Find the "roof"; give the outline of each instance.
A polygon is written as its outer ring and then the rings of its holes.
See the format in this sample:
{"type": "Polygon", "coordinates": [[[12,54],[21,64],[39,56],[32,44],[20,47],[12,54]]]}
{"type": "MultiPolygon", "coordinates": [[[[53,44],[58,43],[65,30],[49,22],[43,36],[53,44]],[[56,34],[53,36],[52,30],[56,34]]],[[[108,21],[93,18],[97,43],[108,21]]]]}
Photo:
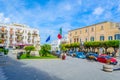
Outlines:
{"type": "MultiPolygon", "coordinates": [[[[83,27],[75,29],[68,31],[69,32],[80,29],[85,28],[92,26],[93,26],[104,23],[111,22],[109,21],[103,21],[105,22],[101,22],[94,24],[83,27]]],[[[112,21],[111,23],[113,23],[112,21]]]]}

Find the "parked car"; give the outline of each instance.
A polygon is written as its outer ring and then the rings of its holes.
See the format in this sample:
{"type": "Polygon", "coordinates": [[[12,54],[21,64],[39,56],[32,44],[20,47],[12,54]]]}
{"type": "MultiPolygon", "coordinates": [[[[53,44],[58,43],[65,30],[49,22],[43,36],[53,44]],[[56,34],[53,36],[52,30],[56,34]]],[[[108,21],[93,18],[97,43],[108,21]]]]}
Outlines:
{"type": "Polygon", "coordinates": [[[60,57],[61,52],[60,51],[56,51],[54,55],[58,57],[60,57]]]}
{"type": "Polygon", "coordinates": [[[82,59],[86,58],[85,54],[83,53],[85,52],[76,52],[76,57],[78,58],[82,58],[82,59]]]}
{"type": "Polygon", "coordinates": [[[90,60],[95,60],[96,62],[99,55],[94,52],[89,52],[86,54],[86,58],[90,60]]]}
{"type": "Polygon", "coordinates": [[[69,51],[68,54],[68,55],[73,57],[74,55],[75,57],[75,53],[73,51],[69,51]]]}
{"type": "Polygon", "coordinates": [[[104,63],[109,63],[115,65],[118,63],[116,58],[109,56],[105,54],[102,54],[98,56],[97,61],[104,63]]]}

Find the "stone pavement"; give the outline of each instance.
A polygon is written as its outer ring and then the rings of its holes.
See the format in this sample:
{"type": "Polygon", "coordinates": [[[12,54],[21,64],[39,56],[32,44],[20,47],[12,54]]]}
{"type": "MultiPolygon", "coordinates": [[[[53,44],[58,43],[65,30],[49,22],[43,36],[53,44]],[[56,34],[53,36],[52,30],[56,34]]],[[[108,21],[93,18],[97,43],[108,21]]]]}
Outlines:
{"type": "MultiPolygon", "coordinates": [[[[56,60],[52,59],[53,60],[48,59],[44,60],[40,59],[25,60],[17,60],[14,54],[14,58],[12,55],[9,55],[8,59],[9,63],[8,65],[3,67],[4,75],[7,76],[6,80],[119,80],[120,78],[120,71],[106,72],[105,73],[102,69],[103,65],[102,63],[92,61],[92,62],[85,59],[81,59],[69,57],[68,56],[66,60],[54,59],[56,60]]],[[[1,78],[0,80],[2,80],[1,78]]]]}
{"type": "Polygon", "coordinates": [[[6,64],[6,62],[5,58],[6,60],[5,56],[0,56],[0,80],[6,80],[7,79],[3,71],[2,66],[3,68],[6,64]]]}
{"type": "Polygon", "coordinates": [[[9,65],[4,67],[3,69],[4,69],[5,74],[8,78],[8,80],[119,80],[120,78],[120,71],[107,72],[102,71],[102,68],[103,64],[98,62],[94,62],[88,61],[85,59],[81,59],[69,57],[68,56],[66,60],[48,60],[35,59],[33,60],[19,60],[13,59],[10,57],[9,56],[9,61],[10,61],[9,65]]]}
{"type": "Polygon", "coordinates": [[[1,66],[0,67],[0,80],[7,80],[6,76],[5,76],[1,66]]]}

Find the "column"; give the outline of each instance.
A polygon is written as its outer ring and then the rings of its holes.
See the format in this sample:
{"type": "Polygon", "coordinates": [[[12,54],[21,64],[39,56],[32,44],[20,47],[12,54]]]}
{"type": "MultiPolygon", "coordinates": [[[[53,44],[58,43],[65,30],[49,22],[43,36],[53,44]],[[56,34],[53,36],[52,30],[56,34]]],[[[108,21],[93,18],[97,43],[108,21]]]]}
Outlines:
{"type": "Polygon", "coordinates": [[[26,44],[26,38],[25,40],[26,35],[25,32],[27,31],[23,29],[22,32],[23,32],[22,36],[23,38],[23,42],[22,40],[23,44],[26,44]]]}
{"type": "Polygon", "coordinates": [[[30,36],[30,44],[34,44],[32,42],[33,37],[32,36],[33,32],[31,31],[30,30],[31,35],[30,36]]]}
{"type": "Polygon", "coordinates": [[[16,32],[15,34],[16,30],[17,29],[13,28],[13,46],[14,44],[13,48],[15,48],[16,40],[15,41],[16,36],[16,32]]]}
{"type": "Polygon", "coordinates": [[[7,37],[6,48],[9,48],[10,40],[9,41],[10,37],[10,30],[8,26],[7,27],[7,37]]]}
{"type": "Polygon", "coordinates": [[[28,30],[24,30],[24,36],[25,44],[28,44],[28,30]]]}

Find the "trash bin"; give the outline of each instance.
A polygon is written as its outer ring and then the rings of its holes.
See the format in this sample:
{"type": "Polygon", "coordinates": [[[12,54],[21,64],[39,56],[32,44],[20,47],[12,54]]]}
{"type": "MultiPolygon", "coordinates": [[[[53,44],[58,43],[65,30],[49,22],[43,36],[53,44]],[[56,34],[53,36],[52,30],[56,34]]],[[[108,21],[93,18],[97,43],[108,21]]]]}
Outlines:
{"type": "Polygon", "coordinates": [[[61,56],[62,60],[65,60],[66,58],[66,54],[63,53],[61,56]]]}
{"type": "Polygon", "coordinates": [[[19,52],[18,54],[17,52],[17,59],[20,59],[21,55],[22,57],[23,52],[19,52]]]}
{"type": "Polygon", "coordinates": [[[17,59],[20,59],[20,53],[17,53],[17,59]]]}

